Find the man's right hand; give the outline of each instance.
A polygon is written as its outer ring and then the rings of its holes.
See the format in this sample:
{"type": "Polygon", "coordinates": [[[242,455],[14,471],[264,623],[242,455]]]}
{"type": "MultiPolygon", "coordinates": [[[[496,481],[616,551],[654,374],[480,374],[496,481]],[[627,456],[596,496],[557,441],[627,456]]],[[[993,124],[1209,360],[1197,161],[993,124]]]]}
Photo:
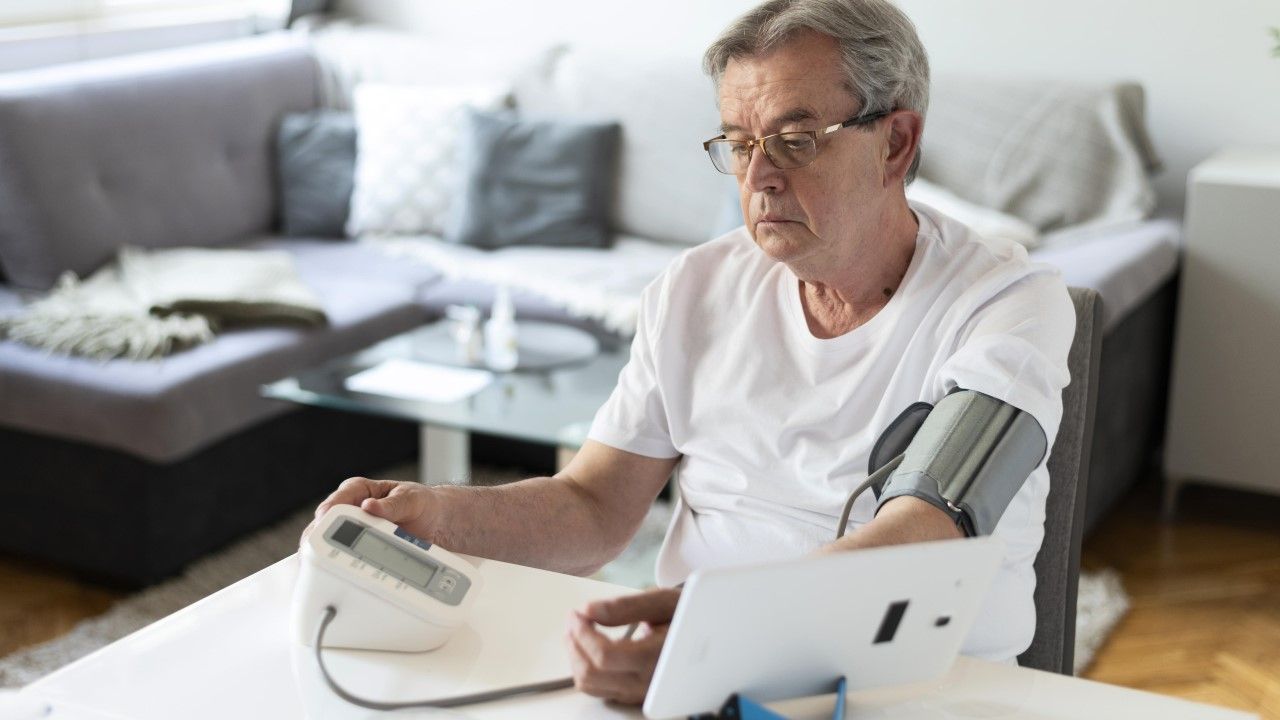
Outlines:
{"type": "Polygon", "coordinates": [[[355,505],[373,515],[388,520],[425,539],[429,539],[429,510],[433,506],[430,500],[431,488],[418,483],[405,481],[375,480],[362,477],[352,477],[343,481],[337,489],[317,507],[314,519],[302,533],[302,539],[306,538],[319,520],[328,510],[337,505],[355,505]]]}
{"type": "Polygon", "coordinates": [[[650,458],[588,440],[569,464],[553,477],[536,477],[497,487],[424,486],[417,483],[351,478],[343,482],[334,493],[316,508],[317,519],[336,505],[350,504],[394,523],[428,542],[439,543],[454,552],[573,574],[589,575],[621,552],[643,522],[648,509],[680,458],[650,458]]]}

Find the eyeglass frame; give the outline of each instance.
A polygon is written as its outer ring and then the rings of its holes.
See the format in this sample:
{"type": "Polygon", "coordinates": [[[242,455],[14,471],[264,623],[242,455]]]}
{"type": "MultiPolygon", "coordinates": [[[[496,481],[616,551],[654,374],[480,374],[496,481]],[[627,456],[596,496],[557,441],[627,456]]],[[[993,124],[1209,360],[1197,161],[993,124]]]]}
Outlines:
{"type": "Polygon", "coordinates": [[[759,146],[771,164],[780,170],[800,169],[811,164],[817,158],[817,142],[819,135],[827,135],[845,128],[869,124],[890,115],[895,110],[883,110],[856,116],[840,123],[833,124],[819,130],[785,131],[761,137],[744,140],[730,140],[725,133],[703,142],[704,150],[712,160],[713,167],[719,172],[728,175],[737,175],[737,173],[721,171],[711,156],[711,147],[713,143],[745,143],[749,153],[748,162],[755,146],[759,146]],[[787,168],[780,167],[765,148],[765,141],[784,135],[809,135],[815,146],[814,158],[805,164],[787,168]]]}

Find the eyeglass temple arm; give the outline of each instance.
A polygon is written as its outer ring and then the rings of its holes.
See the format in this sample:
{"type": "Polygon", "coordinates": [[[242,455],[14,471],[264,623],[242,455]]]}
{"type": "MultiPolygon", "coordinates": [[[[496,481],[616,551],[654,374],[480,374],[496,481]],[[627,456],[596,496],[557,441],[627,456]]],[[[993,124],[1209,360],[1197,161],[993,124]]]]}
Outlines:
{"type": "Polygon", "coordinates": [[[841,123],[828,126],[822,130],[822,134],[828,134],[844,128],[870,123],[882,118],[894,112],[890,110],[884,110],[854,117],[841,123]]]}

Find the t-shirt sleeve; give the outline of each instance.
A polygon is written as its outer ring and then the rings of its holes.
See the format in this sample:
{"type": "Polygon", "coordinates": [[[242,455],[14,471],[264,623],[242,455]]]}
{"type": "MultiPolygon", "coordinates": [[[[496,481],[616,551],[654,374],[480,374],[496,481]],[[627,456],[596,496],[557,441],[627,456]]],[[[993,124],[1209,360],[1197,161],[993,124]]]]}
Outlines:
{"type": "Polygon", "coordinates": [[[635,337],[632,342],[629,360],[621,372],[617,384],[609,398],[596,414],[587,438],[625,451],[654,458],[672,458],[680,454],[673,444],[668,422],[667,408],[659,380],[657,350],[666,298],[666,287],[670,274],[670,269],[648,286],[642,294],[635,337]]]}
{"type": "Polygon", "coordinates": [[[960,330],[954,351],[943,364],[935,377],[935,401],[956,387],[977,391],[1002,400],[1032,415],[1041,425],[1051,447],[1062,416],[1061,393],[1070,380],[1067,359],[1075,328],[1075,312],[1065,285],[1056,271],[1040,266],[987,298],[973,311],[960,330]]]}

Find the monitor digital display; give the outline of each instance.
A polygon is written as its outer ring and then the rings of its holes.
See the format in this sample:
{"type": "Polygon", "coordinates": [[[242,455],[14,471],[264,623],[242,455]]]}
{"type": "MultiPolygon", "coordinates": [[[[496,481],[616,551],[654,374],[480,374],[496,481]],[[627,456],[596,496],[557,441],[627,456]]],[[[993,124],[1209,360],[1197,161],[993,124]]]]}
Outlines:
{"type": "Polygon", "coordinates": [[[384,571],[410,583],[425,589],[430,579],[437,569],[435,564],[413,556],[406,549],[398,547],[374,532],[362,532],[351,548],[365,560],[379,566],[384,571]]]}
{"type": "Polygon", "coordinates": [[[364,527],[358,523],[347,520],[332,533],[331,537],[333,541],[349,548],[353,546],[354,542],[359,535],[363,531],[364,527]]]}

